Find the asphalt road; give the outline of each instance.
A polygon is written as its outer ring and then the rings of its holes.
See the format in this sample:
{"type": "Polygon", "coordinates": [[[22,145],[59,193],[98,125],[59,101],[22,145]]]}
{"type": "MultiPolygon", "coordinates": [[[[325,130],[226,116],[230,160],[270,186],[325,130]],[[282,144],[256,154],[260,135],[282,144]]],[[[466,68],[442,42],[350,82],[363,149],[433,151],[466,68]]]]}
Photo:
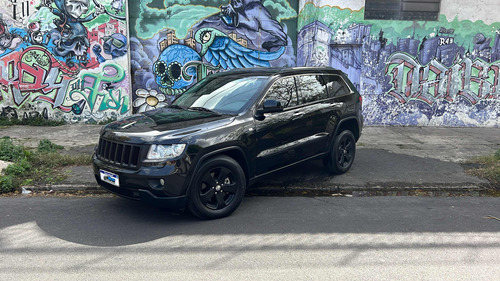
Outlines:
{"type": "Polygon", "coordinates": [[[273,280],[495,280],[500,274],[500,221],[488,216],[500,217],[500,198],[464,197],[433,198],[425,197],[246,197],[241,207],[229,218],[211,221],[201,221],[188,214],[174,215],[138,203],[114,197],[70,198],[15,197],[0,199],[0,280],[273,280]]]}

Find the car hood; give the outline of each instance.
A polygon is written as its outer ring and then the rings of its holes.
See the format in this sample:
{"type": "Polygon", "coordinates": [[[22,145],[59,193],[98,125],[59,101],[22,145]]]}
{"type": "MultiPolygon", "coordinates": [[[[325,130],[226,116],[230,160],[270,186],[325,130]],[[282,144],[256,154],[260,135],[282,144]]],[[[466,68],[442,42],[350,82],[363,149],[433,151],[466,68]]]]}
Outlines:
{"type": "Polygon", "coordinates": [[[103,127],[101,134],[109,139],[114,139],[122,141],[133,140],[138,138],[142,141],[151,141],[156,138],[169,136],[174,137],[182,137],[196,132],[226,125],[234,120],[233,115],[224,115],[208,112],[163,107],[159,109],[149,111],[131,116],[118,121],[113,122],[103,127]]]}

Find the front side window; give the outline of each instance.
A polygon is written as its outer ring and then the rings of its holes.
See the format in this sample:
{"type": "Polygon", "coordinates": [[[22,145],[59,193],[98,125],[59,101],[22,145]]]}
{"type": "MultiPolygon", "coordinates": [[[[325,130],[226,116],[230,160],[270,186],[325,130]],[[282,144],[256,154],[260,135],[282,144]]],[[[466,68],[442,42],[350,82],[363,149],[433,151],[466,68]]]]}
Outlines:
{"type": "Polygon", "coordinates": [[[222,114],[239,114],[246,110],[257,98],[267,83],[269,77],[264,76],[244,77],[246,78],[236,77],[222,77],[210,78],[210,76],[196,84],[184,93],[171,104],[186,109],[193,108],[210,110],[222,114]]]}

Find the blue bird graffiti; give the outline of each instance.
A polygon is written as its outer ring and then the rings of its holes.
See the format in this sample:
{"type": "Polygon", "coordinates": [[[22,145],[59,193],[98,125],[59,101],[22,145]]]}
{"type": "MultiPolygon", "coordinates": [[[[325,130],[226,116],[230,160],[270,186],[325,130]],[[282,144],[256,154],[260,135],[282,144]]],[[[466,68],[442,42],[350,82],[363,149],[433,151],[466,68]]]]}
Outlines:
{"type": "Polygon", "coordinates": [[[239,44],[217,29],[211,28],[200,28],[195,34],[195,40],[202,45],[202,49],[200,55],[210,64],[216,67],[221,67],[224,69],[245,68],[258,67],[271,67],[270,62],[279,58],[285,52],[285,47],[281,46],[278,50],[270,52],[254,50],[250,49],[239,44]]]}

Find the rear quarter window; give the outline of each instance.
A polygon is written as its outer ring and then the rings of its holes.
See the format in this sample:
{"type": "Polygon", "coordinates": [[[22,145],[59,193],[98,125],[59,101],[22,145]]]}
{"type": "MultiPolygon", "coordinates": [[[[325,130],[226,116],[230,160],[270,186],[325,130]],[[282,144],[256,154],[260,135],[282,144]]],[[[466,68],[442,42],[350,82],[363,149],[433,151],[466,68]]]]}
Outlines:
{"type": "Polygon", "coordinates": [[[350,93],[349,87],[346,85],[344,81],[340,76],[336,75],[324,75],[323,78],[325,81],[327,88],[326,86],[328,93],[328,97],[337,97],[347,95],[350,93]]]}
{"type": "Polygon", "coordinates": [[[295,76],[295,78],[297,85],[298,96],[300,104],[304,104],[321,100],[328,98],[326,88],[322,80],[320,75],[305,75],[301,76],[295,76]]]}

